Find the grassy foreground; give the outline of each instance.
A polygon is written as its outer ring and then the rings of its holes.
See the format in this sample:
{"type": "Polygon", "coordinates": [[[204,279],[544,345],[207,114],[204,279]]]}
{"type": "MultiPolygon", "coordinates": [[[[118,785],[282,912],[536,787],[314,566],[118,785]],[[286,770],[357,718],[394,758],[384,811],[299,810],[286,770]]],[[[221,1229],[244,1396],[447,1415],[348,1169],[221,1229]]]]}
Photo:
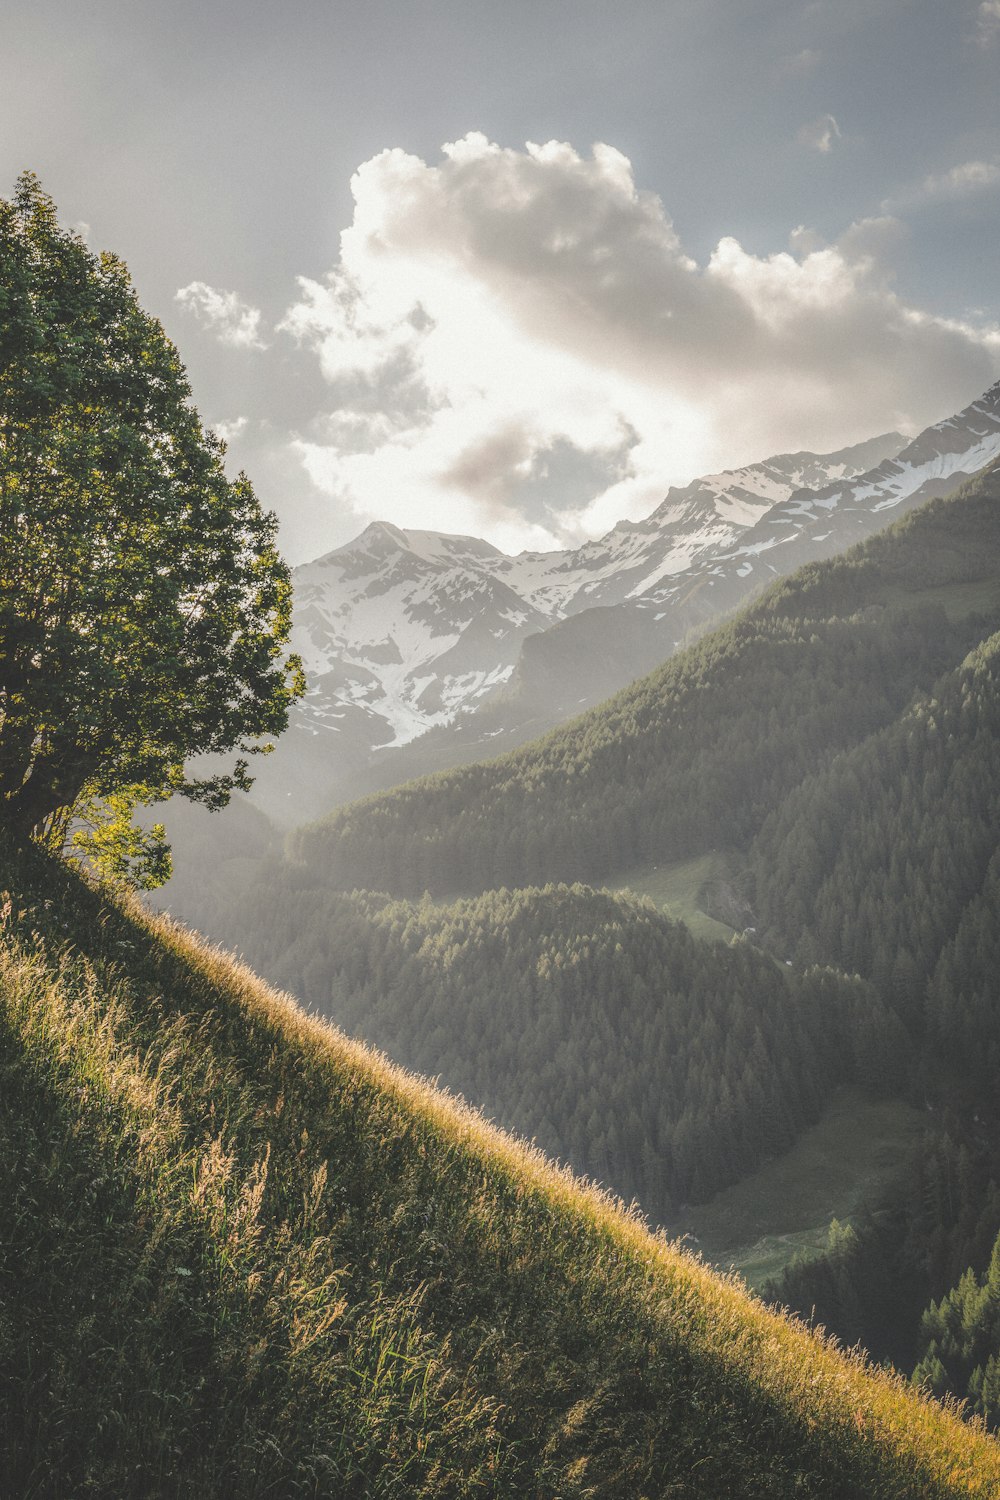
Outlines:
{"type": "Polygon", "coordinates": [[[12,897],[0,952],[0,1428],[3,1494],[13,1496],[674,1496],[985,1497],[1000,1494],[1000,1448],[979,1431],[776,1315],[646,1230],[637,1219],[449,1099],[312,1019],[225,956],[133,906],[119,906],[49,861],[0,851],[0,891],[12,897]]]}

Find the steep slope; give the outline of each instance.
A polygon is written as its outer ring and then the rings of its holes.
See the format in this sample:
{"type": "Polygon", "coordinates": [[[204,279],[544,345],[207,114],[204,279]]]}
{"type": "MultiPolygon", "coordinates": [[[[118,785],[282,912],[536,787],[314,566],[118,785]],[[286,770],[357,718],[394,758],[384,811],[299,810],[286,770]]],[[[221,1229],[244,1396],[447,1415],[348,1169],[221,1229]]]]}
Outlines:
{"type": "Polygon", "coordinates": [[[0,959],[0,1129],[6,1149],[0,1261],[5,1287],[0,1417],[7,1487],[20,1495],[351,1495],[774,1496],[923,1500],[993,1495],[1000,1481],[1000,1450],[982,1435],[753,1302],[644,1230],[639,1222],[431,1090],[313,1022],[239,968],[172,929],[110,903],[50,863],[3,851],[3,882],[12,899],[0,959]]]}
{"type": "Polygon", "coordinates": [[[927,691],[1000,622],[1000,507],[996,466],[948,500],[934,501],[841,561],[812,565],[775,589],[733,621],[592,713],[521,751],[368,799],[294,836],[295,855],[309,866],[312,878],[346,889],[359,886],[408,894],[462,892],[559,880],[600,880],[635,867],[724,847],[744,847],[804,777],[823,768],[836,754],[893,723],[917,691],[927,691]]]}
{"type": "Polygon", "coordinates": [[[867,985],[823,971],[800,975],[778,967],[748,944],[704,943],[645,903],[580,887],[500,892],[444,908],[304,887],[294,871],[271,864],[265,881],[212,923],[213,936],[237,943],[252,963],[351,1034],[373,1041],[404,1065],[443,1077],[500,1123],[640,1203],[656,1223],[670,1223],[678,1203],[703,1200],[790,1146],[839,1086],[854,1082],[882,1093],[900,1084],[908,1048],[899,1022],[867,985]]]}
{"type": "Polygon", "coordinates": [[[911,443],[892,433],[830,455],[786,454],[673,489],[648,519],[621,523],[605,536],[571,551],[508,557],[481,541],[375,524],[352,543],[297,571],[296,643],[308,665],[310,688],[275,756],[260,768],[254,802],[284,826],[315,817],[338,802],[519,745],[608,696],[651,669],[765,585],[810,560],[834,555],[931,496],[945,493],[1000,453],[1000,383],[960,413],[925,430],[911,443]]]}
{"type": "Polygon", "coordinates": [[[858,475],[899,450],[905,439],[889,434],[832,454],[791,453],[675,488],[645,521],[621,523],[604,537],[569,551],[508,557],[483,541],[374,523],[352,542],[296,570],[295,645],[305,661],[310,688],[275,756],[260,768],[253,801],[281,824],[301,821],[353,795],[470,758],[482,737],[527,738],[540,706],[522,703],[524,681],[513,704],[502,690],[514,675],[525,644],[580,613],[617,608],[611,630],[602,630],[597,673],[573,673],[571,686],[541,708],[543,728],[575,711],[581,694],[591,703],[662,659],[675,645],[664,626],[635,607],[649,581],[684,575],[704,560],[726,554],[763,513],[802,488],[858,475]]]}

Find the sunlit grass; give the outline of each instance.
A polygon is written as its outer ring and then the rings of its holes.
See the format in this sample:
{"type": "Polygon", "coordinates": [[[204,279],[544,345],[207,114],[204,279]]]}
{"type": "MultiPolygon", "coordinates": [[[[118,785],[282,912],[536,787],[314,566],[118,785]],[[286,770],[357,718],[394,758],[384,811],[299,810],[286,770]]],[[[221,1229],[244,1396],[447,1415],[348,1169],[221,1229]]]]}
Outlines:
{"type": "Polygon", "coordinates": [[[3,1152],[9,1164],[3,1207],[2,1430],[8,1487],[22,1495],[231,1495],[790,1496],[988,1497],[1000,1486],[1000,1449],[979,1431],[775,1314],[668,1243],[616,1203],[442,1094],[305,1014],[229,958],[133,905],[119,911],[53,867],[23,861],[0,878],[15,893],[0,979],[3,1152]]]}

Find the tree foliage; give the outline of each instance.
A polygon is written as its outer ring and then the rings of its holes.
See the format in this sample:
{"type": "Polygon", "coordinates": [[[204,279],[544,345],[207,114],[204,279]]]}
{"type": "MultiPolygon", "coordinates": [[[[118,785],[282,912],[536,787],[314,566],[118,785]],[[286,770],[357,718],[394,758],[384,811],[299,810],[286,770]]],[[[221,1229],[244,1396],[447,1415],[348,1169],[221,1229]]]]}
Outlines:
{"type": "Polygon", "coordinates": [[[214,807],[225,803],[232,788],[248,784],[246,753],[263,749],[261,738],[280,732],[302,681],[297,661],[282,654],[290,624],[290,579],[275,546],[276,520],[262,509],[246,476],[226,478],[223,444],[202,427],[179,356],[158,322],[141,310],[124,264],[111,254],[93,255],[80,238],[59,226],[54,205],[31,174],[21,177],[12,200],[0,200],[0,797],[7,822],[21,835],[42,830],[57,843],[68,837],[77,808],[113,797],[118,805],[104,832],[127,807],[176,791],[214,807]],[[197,779],[184,775],[189,756],[241,751],[232,769],[197,779]]]}
{"type": "Polygon", "coordinates": [[[921,1356],[913,1375],[914,1383],[927,1387],[940,1397],[950,1395],[968,1400],[972,1412],[980,1416],[994,1429],[1000,1426],[1000,1238],[996,1239],[987,1271],[978,1277],[970,1266],[941,1302],[931,1302],[922,1316],[920,1330],[921,1356]]]}

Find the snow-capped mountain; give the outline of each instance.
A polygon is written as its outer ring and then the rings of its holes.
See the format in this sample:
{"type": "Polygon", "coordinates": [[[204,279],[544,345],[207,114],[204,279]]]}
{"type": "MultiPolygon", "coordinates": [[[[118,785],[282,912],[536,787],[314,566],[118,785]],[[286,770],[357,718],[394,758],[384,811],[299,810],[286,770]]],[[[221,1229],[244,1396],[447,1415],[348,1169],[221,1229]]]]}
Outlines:
{"type": "Polygon", "coordinates": [[[909,442],[894,432],[830,455],[786,454],[673,489],[645,521],[620,523],[604,537],[572,550],[506,556],[485,541],[375,523],[350,543],[295,571],[296,608],[293,642],[305,661],[309,689],[275,755],[259,765],[254,801],[285,823],[319,816],[341,799],[508,747],[594,703],[668,656],[683,639],[740,603],[752,591],[808,561],[841,551],[928,497],[942,494],[1000,454],[1000,381],[978,401],[909,442]]]}
{"type": "Polygon", "coordinates": [[[553,605],[563,619],[595,606],[602,607],[647,598],[660,582],[690,573],[701,561],[724,551],[778,504],[803,490],[856,476],[900,450],[906,439],[892,432],[829,455],[802,452],[782,455],[739,469],[699,478],[684,488],[674,487],[651,515],[641,522],[623,521],[604,537],[565,553],[525,554],[508,560],[509,576],[537,606],[553,605]]]}
{"type": "Polygon", "coordinates": [[[913,440],[861,475],[840,477],[824,484],[804,487],[777,501],[745,530],[734,547],[726,549],[678,579],[642,590],[641,603],[648,607],[673,609],[676,623],[683,629],[697,623],[703,609],[707,618],[731,607],[748,591],[811,560],[835,554],[889,524],[901,514],[928,499],[947,493],[1000,454],[1000,382],[957,415],[926,429],[913,440]],[[685,620],[675,609],[683,592],[689,594],[696,581],[703,596],[685,620]]]}
{"type": "Polygon", "coordinates": [[[303,657],[311,688],[301,713],[316,727],[337,728],[348,714],[361,712],[370,720],[371,745],[403,745],[431,727],[449,722],[461,710],[470,710],[513,674],[523,639],[585,610],[649,598],[669,580],[685,576],[700,562],[721,556],[777,505],[802,492],[805,483],[828,483],[865,472],[876,462],[898,451],[906,439],[892,433],[832,455],[793,454],[699,480],[674,490],[644,522],[622,522],[607,535],[573,550],[507,556],[483,541],[374,523],[349,544],[295,571],[295,647],[303,657]]]}
{"type": "Polygon", "coordinates": [[[317,725],[334,729],[352,712],[370,720],[371,744],[402,744],[480,698],[510,674],[523,635],[546,628],[554,613],[534,608],[503,576],[507,557],[484,541],[402,529],[375,522],[350,544],[295,571],[295,648],[302,655],[310,685],[301,713],[317,725]]]}

